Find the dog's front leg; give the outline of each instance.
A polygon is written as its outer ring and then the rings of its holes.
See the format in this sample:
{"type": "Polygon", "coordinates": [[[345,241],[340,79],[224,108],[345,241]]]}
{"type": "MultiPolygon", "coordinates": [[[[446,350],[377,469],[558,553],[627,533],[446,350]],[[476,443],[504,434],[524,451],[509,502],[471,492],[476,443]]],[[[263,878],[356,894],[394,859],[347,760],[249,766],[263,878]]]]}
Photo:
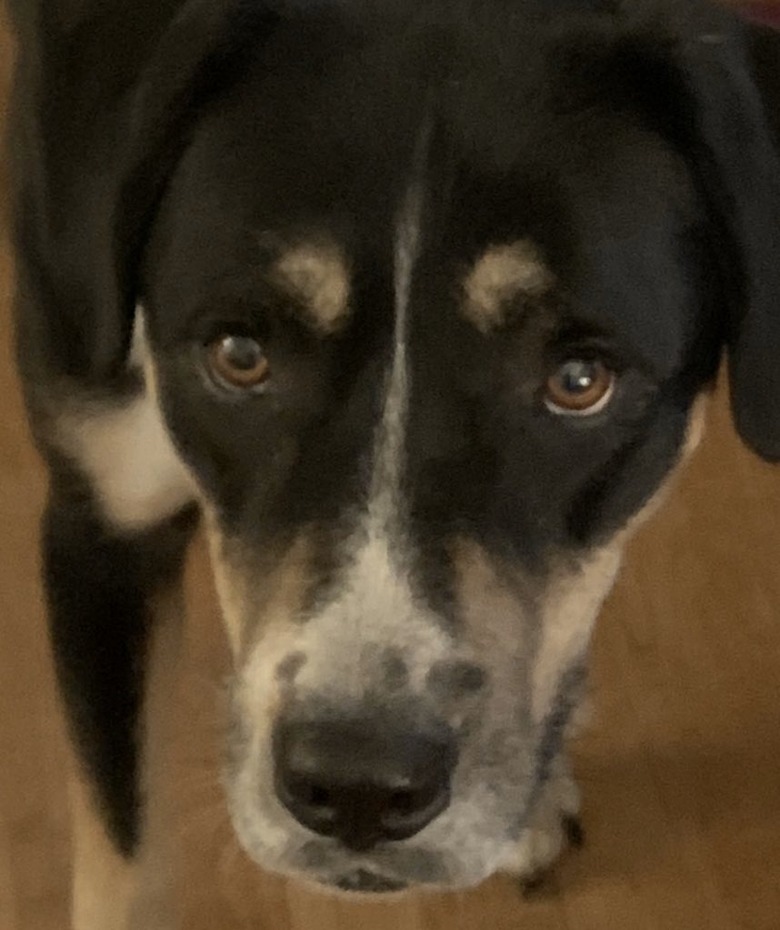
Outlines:
{"type": "Polygon", "coordinates": [[[580,792],[570,772],[566,756],[563,751],[553,763],[549,779],[541,791],[528,823],[519,840],[512,860],[505,870],[520,880],[524,887],[533,887],[546,873],[568,846],[578,847],[582,845],[583,836],[579,818],[580,804],[580,792]]]}
{"type": "Polygon", "coordinates": [[[523,832],[504,871],[518,879],[524,889],[532,889],[544,880],[547,873],[567,847],[581,848],[584,838],[580,819],[581,795],[569,764],[567,742],[581,733],[591,719],[591,704],[587,693],[585,667],[581,666],[571,676],[572,686],[559,694],[555,725],[551,731],[554,735],[559,729],[563,739],[555,738],[556,749],[545,770],[543,780],[523,832]]]}
{"type": "Polygon", "coordinates": [[[73,930],[172,930],[176,925],[172,891],[174,863],[167,826],[156,809],[155,771],[160,765],[181,615],[179,591],[182,560],[192,521],[181,516],[153,529],[131,535],[112,529],[101,516],[88,490],[79,479],[54,477],[44,528],[44,565],[54,659],[76,758],[72,789],[74,841],[73,930]]]}

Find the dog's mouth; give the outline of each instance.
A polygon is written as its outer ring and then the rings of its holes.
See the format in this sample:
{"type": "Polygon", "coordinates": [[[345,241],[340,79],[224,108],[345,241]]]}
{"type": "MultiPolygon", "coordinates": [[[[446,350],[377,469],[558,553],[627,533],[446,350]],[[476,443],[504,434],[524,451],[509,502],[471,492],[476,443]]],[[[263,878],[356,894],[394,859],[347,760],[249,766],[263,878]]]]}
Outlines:
{"type": "Polygon", "coordinates": [[[408,888],[408,884],[364,869],[359,869],[340,877],[333,883],[340,891],[369,894],[385,894],[402,892],[408,888]]]}

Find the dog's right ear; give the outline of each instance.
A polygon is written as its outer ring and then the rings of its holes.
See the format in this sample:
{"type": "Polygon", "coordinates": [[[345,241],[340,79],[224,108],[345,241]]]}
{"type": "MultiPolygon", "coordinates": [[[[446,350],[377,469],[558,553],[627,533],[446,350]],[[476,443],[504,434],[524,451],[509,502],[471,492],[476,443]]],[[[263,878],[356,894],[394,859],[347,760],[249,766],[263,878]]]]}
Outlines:
{"type": "Polygon", "coordinates": [[[11,112],[12,195],[17,267],[17,325],[21,365],[35,378],[70,378],[96,388],[123,374],[130,345],[137,297],[136,275],[146,233],[169,176],[187,143],[189,133],[204,105],[238,78],[276,23],[278,13],[262,0],[216,3],[211,0],[151,0],[139,14],[136,4],[81,4],[82,12],[65,16],[62,3],[41,1],[15,7],[18,53],[11,112]]]}
{"type": "Polygon", "coordinates": [[[729,28],[695,37],[680,56],[686,88],[694,100],[691,122],[697,128],[697,169],[714,216],[718,218],[724,244],[730,248],[730,261],[739,273],[738,299],[729,306],[726,327],[732,412],[738,433],[746,444],[766,460],[780,461],[780,148],[780,138],[758,84],[776,80],[780,66],[780,37],[771,36],[771,69],[762,75],[751,55],[758,37],[732,21],[729,28]]]}
{"type": "Polygon", "coordinates": [[[622,0],[627,16],[636,16],[637,28],[631,43],[621,51],[621,87],[628,87],[663,136],[672,140],[685,159],[708,212],[713,272],[719,277],[719,326],[728,355],[731,403],[735,425],[742,440],[762,458],[780,462],[780,140],[777,116],[769,96],[780,75],[780,34],[754,31],[738,14],[708,0],[658,0],[650,5],[641,0],[622,0]],[[759,39],[766,45],[766,61],[760,63],[755,56],[759,39]]]}

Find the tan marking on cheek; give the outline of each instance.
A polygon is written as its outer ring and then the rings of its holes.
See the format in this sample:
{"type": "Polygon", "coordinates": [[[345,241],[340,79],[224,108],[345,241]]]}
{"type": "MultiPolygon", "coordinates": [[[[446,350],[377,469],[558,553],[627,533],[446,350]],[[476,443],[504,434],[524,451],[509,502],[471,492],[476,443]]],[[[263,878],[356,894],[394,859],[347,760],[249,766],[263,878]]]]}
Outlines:
{"type": "Polygon", "coordinates": [[[248,609],[244,578],[235,572],[227,556],[224,541],[213,506],[206,502],[203,507],[205,531],[209,549],[216,591],[232,655],[235,660],[241,651],[242,633],[246,625],[248,609]]]}
{"type": "MultiPolygon", "coordinates": [[[[233,632],[231,638],[237,675],[234,691],[234,708],[240,719],[248,742],[245,748],[250,758],[249,769],[255,771],[250,780],[254,793],[260,772],[269,766],[268,748],[274,724],[290,694],[290,683],[278,674],[281,664],[300,648],[303,626],[293,622],[302,609],[310,577],[311,537],[302,532],[285,553],[280,554],[278,564],[266,573],[258,558],[242,552],[237,560],[229,545],[222,548],[229,554],[214,568],[219,574],[218,590],[230,590],[229,601],[222,600],[228,626],[233,632]]],[[[247,796],[241,803],[251,810],[256,798],[247,796]]]]}
{"type": "Polygon", "coordinates": [[[265,639],[271,628],[281,627],[289,629],[292,619],[300,613],[311,574],[310,565],[313,540],[305,533],[301,533],[287,551],[278,555],[278,564],[270,565],[274,555],[254,553],[239,542],[227,540],[220,527],[213,507],[206,502],[204,509],[206,527],[216,588],[234,660],[240,665],[261,632],[265,639]]]}
{"type": "MultiPolygon", "coordinates": [[[[518,698],[525,683],[519,675],[530,649],[531,618],[527,609],[496,571],[488,554],[478,544],[460,539],[453,550],[453,560],[456,571],[459,611],[464,623],[464,630],[460,637],[463,642],[457,657],[471,661],[486,669],[488,676],[487,688],[478,694],[480,714],[487,721],[504,721],[516,714],[518,698]]],[[[452,710],[458,715],[450,722],[457,727],[471,711],[469,701],[458,700],[452,710]]]]}
{"type": "Polygon", "coordinates": [[[706,428],[706,422],[711,396],[710,390],[700,393],[696,399],[690,413],[685,442],[681,459],[682,463],[686,462],[698,448],[703,438],[706,428]]]}
{"type": "Polygon", "coordinates": [[[710,392],[704,392],[698,396],[693,405],[689,416],[684,443],[678,460],[657,490],[645,504],[626,524],[615,537],[616,543],[623,545],[647,522],[657,513],[666,501],[683,469],[697,449],[704,435],[710,396],[710,392]]]}
{"type": "Polygon", "coordinates": [[[478,260],[464,282],[465,301],[463,308],[464,315],[483,333],[503,323],[507,302],[517,296],[540,297],[553,286],[553,276],[544,264],[535,245],[526,239],[514,243],[492,247],[478,260]]]}
{"type": "Polygon", "coordinates": [[[498,576],[487,554],[480,546],[465,540],[459,540],[455,546],[453,557],[458,579],[459,599],[467,625],[469,641],[480,654],[488,655],[509,649],[516,653],[521,650],[526,629],[522,621],[524,611],[523,606],[498,576]]]}
{"type": "Polygon", "coordinates": [[[306,244],[295,247],[283,255],[273,267],[279,284],[293,296],[305,305],[313,321],[324,333],[334,332],[347,316],[349,307],[350,287],[349,273],[345,259],[339,249],[331,245],[316,245],[306,244]]]}
{"type": "Polygon", "coordinates": [[[691,410],[684,444],[678,462],[652,497],[615,535],[609,544],[591,555],[578,573],[560,578],[551,589],[544,607],[543,639],[535,667],[534,694],[534,714],[545,716],[561,673],[587,648],[592,628],[604,599],[612,587],[620,565],[623,549],[635,532],[656,513],[665,501],[683,467],[699,445],[704,432],[709,393],[705,392],[697,398],[691,410]]]}
{"type": "Polygon", "coordinates": [[[594,623],[604,600],[613,585],[620,566],[623,546],[620,542],[615,541],[595,551],[574,570],[563,572],[551,582],[545,595],[542,610],[541,640],[534,664],[532,687],[532,718],[538,723],[548,714],[562,674],[587,651],[594,623]]]}

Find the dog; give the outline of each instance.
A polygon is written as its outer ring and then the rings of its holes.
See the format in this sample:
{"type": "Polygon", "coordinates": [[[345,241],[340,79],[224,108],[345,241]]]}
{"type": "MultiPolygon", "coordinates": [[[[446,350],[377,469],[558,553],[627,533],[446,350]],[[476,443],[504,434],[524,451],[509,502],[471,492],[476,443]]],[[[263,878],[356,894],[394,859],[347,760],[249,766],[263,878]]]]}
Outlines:
{"type": "Polygon", "coordinates": [[[780,459],[780,46],[773,29],[696,0],[140,0],[11,0],[18,49],[11,117],[18,363],[33,435],[49,468],[50,490],[41,539],[55,667],[76,754],[74,928],[175,928],[166,886],[172,863],[155,850],[153,759],[161,752],[156,713],[165,703],[165,656],[182,616],[178,593],[184,553],[199,519],[206,527],[232,661],[224,784],[235,832],[249,856],[268,869],[351,894],[466,888],[494,873],[535,874],[577,833],[578,794],[566,764],[564,740],[582,702],[589,636],[631,532],[649,512],[700,434],[700,408],[726,352],[735,425],[744,442],[767,461],[780,459]]]}

